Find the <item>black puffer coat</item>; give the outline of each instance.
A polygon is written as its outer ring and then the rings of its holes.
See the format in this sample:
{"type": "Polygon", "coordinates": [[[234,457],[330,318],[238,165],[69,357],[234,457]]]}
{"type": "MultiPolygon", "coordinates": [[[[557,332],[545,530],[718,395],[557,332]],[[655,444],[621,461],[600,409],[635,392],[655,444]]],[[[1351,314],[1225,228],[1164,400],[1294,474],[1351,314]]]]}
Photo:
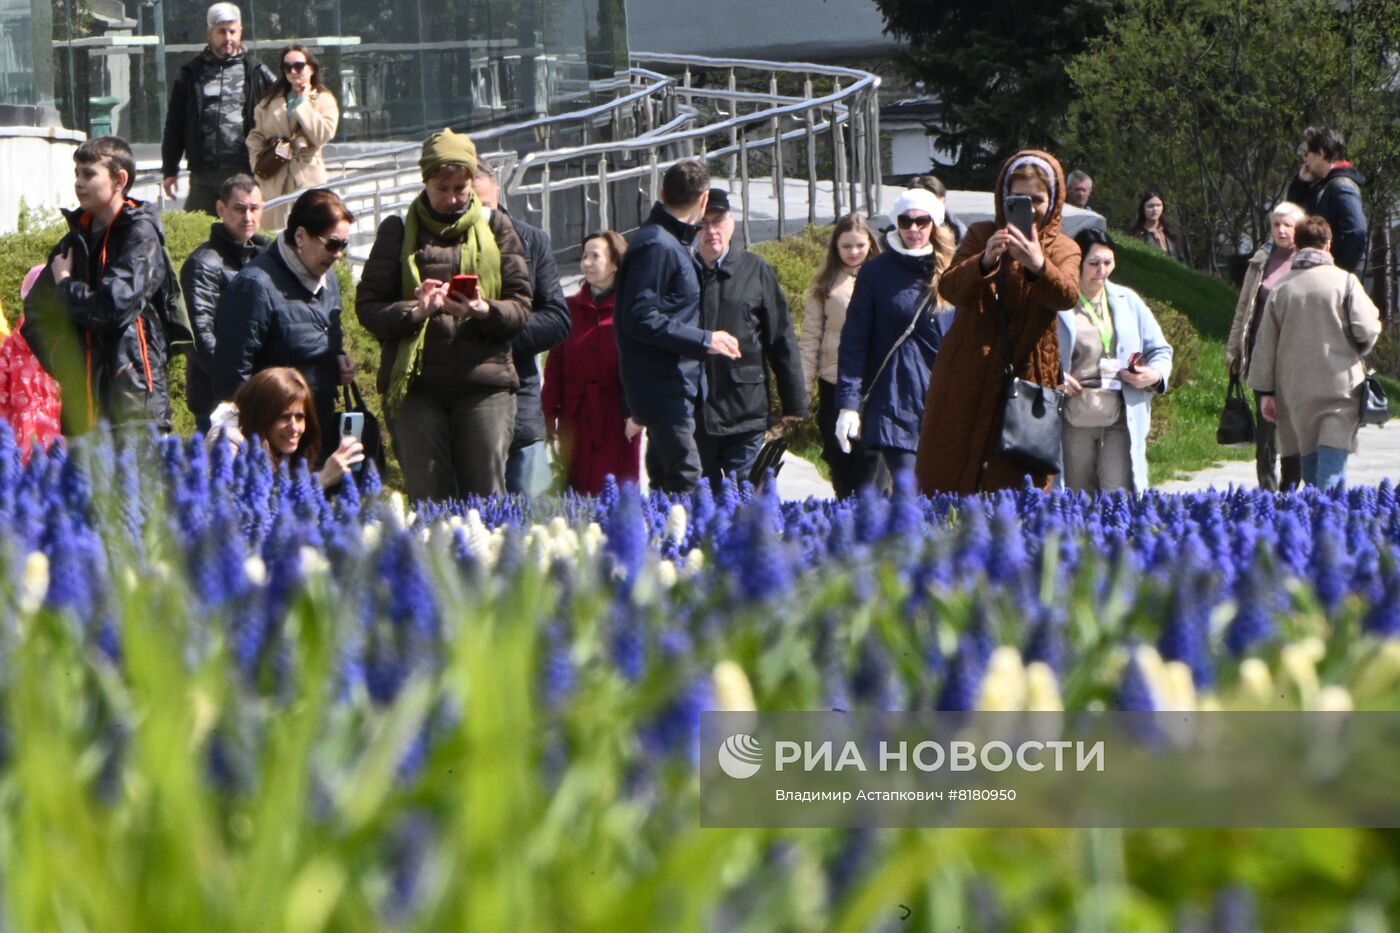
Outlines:
{"type": "Polygon", "coordinates": [[[178,174],[182,156],[187,159],[191,171],[219,168],[249,170],[249,158],[245,140],[254,125],[254,108],[276,81],[272,71],[245,51],[220,60],[206,48],[182,67],[171,91],[162,143],[162,173],[166,178],[178,174]]]}
{"type": "Polygon", "coordinates": [[[211,377],[215,346],[215,314],[221,296],[237,274],[267,248],[270,242],[266,236],[256,235],[248,245],[238,244],[221,221],[211,224],[210,239],[198,247],[189,255],[181,269],[180,280],[195,336],[195,351],[189,356],[186,384],[186,401],[194,414],[209,414],[214,406],[211,377]]]}
{"type": "Polygon", "coordinates": [[[95,234],[90,231],[90,216],[81,211],[63,211],[70,230],[48,256],[49,263],[61,252],[72,250],[73,274],[58,286],[47,268],[26,298],[23,332],[43,366],[63,386],[63,432],[69,436],[86,431],[99,416],[115,422],[148,420],[167,430],[172,420],[167,385],[167,345],[162,313],[168,274],[163,251],[164,234],[157,211],[147,203],[128,199],[108,228],[95,234]]]}

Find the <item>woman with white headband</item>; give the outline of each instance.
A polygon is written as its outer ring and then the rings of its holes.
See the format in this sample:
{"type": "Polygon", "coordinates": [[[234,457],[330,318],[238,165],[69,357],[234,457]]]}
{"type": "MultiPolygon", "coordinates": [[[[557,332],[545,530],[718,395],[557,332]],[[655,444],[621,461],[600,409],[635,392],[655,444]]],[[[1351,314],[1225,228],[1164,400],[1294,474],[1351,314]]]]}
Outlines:
{"type": "MultiPolygon", "coordinates": [[[[892,475],[913,468],[929,378],[942,336],[937,297],[938,279],[951,261],[955,248],[951,235],[944,226],[944,201],[925,189],[909,189],[893,205],[898,228],[887,235],[887,250],[860,268],[839,341],[836,440],[848,452],[851,440],[859,440],[867,450],[876,451],[892,475]]],[[[873,469],[863,482],[874,480],[873,469]]]]}

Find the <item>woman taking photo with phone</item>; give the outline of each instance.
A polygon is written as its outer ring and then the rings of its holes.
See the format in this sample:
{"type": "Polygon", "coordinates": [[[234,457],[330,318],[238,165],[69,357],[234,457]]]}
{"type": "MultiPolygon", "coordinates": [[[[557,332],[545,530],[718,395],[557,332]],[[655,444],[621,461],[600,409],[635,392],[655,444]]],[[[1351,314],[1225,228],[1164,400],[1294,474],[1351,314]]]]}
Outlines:
{"type": "MultiPolygon", "coordinates": [[[[322,84],[318,60],[306,45],[294,42],[282,52],[279,78],[254,110],[254,124],[246,140],[250,159],[265,199],[270,200],[302,189],[324,185],[328,178],[321,149],[335,136],[340,113],[335,96],[322,84]]],[[[288,209],[282,206],[268,209],[262,219],[268,229],[280,228],[288,209]]]]}
{"type": "MultiPolygon", "coordinates": [[[[943,202],[926,189],[908,189],[893,205],[897,226],[885,239],[888,249],[859,269],[840,334],[837,356],[837,406],[834,433],[840,452],[850,454],[856,441],[876,455],[892,476],[913,468],[926,389],[942,336],[937,310],[937,283],[955,252],[951,235],[943,225],[945,214],[943,202]]],[[[875,480],[873,458],[867,458],[858,486],[875,480]]]]}
{"type": "Polygon", "coordinates": [[[389,217],[381,223],[358,285],[356,310],[359,320],[381,343],[381,362],[378,381],[409,500],[457,498],[505,492],[505,472],[515,413],[514,390],[519,386],[510,340],[525,327],[531,305],[531,281],[520,240],[506,214],[483,207],[471,185],[478,162],[473,141],[449,129],[431,135],[423,145],[420,166],[426,187],[402,217],[389,217]],[[454,276],[476,276],[475,288],[453,287],[454,276]]]}
{"type": "Polygon", "coordinates": [[[610,230],[593,233],[583,241],[580,268],[585,280],[578,292],[568,298],[572,331],[563,343],[547,354],[541,400],[548,438],[558,440],[571,489],[586,494],[602,493],[607,475],[613,475],[618,483],[639,481],[642,428],[625,413],[613,317],[615,278],[627,246],[620,234],[610,230]]]}
{"type": "MultiPolygon", "coordinates": [[[[938,289],[957,311],[939,352],[925,404],[916,470],[921,492],[972,493],[1019,487],[1029,471],[1000,452],[1002,409],[1007,395],[1009,358],[1012,375],[1042,387],[1058,387],[1062,376],[1057,331],[1058,311],[1073,306],[1078,294],[1079,247],[1060,232],[1065,185],[1062,169],[1053,155],[1024,149],[1002,166],[995,188],[996,219],[971,225],[938,289]],[[1012,195],[1030,199],[1030,236],[1008,221],[1007,198],[1012,195]],[[1004,317],[1010,345],[1002,341],[999,320],[1004,317]]],[[[1031,474],[1034,485],[1049,489],[1049,474],[1031,474]]]]}
{"type": "Polygon", "coordinates": [[[1141,494],[1148,488],[1146,445],[1150,425],[1152,396],[1165,392],[1174,354],[1150,310],[1135,291],[1108,281],[1115,265],[1115,244],[1107,234],[1096,228],[1085,228],[1074,238],[1081,251],[1078,302],[1073,310],[1060,312],[1059,342],[1066,395],[1062,424],[1065,487],[1091,493],[1124,489],[1141,494]]]}
{"type": "Polygon", "coordinates": [[[838,359],[841,333],[853,293],[857,274],[866,263],[881,252],[879,243],[864,214],[851,213],[839,218],[831,235],[823,264],[808,289],[799,342],[805,380],[809,390],[815,381],[818,398],[817,421],[822,439],[822,458],[829,465],[832,484],[837,497],[844,498],[854,492],[870,472],[869,456],[858,439],[850,442],[850,450],[844,452],[836,438],[838,359]]]}
{"type": "MultiPolygon", "coordinates": [[[[274,367],[257,373],[240,387],[231,402],[221,403],[211,415],[211,429],[208,435],[209,445],[224,442],[240,447],[252,438],[259,438],[272,459],[274,467],[285,461],[290,468],[305,468],[317,460],[321,444],[321,434],[309,386],[299,371],[289,367],[274,367]]],[[[332,488],[341,483],[365,457],[360,440],[345,436],[317,472],[322,488],[332,488]]]]}

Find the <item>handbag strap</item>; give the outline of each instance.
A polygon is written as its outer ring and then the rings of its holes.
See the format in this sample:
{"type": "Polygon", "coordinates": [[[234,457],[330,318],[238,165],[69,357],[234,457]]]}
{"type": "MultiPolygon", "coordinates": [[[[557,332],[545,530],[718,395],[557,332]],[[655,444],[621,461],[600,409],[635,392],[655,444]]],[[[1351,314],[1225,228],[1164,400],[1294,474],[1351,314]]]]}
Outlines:
{"type": "Polygon", "coordinates": [[[347,411],[362,410],[366,410],[364,405],[362,396],[356,381],[353,380],[349,383],[341,386],[342,399],[347,411]]]}
{"type": "Polygon", "coordinates": [[[915,330],[922,316],[928,308],[936,293],[936,285],[930,284],[927,288],[923,299],[920,303],[908,326],[887,352],[880,365],[871,379],[860,399],[862,406],[866,403],[873,392],[876,384],[894,355],[915,330]]]}
{"type": "Polygon", "coordinates": [[[1012,359],[1012,353],[1006,307],[1004,299],[1005,269],[1003,262],[999,258],[998,263],[998,270],[994,285],[994,301],[999,337],[1003,349],[1004,371],[1008,384],[1016,377],[1012,359]]]}

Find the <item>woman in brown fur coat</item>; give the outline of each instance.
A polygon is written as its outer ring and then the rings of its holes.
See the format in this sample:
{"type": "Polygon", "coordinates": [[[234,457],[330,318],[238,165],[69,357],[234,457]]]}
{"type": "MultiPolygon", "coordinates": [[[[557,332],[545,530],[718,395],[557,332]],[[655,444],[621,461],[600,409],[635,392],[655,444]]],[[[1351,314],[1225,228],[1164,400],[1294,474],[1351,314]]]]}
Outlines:
{"type": "MultiPolygon", "coordinates": [[[[996,220],[971,225],[939,287],[940,295],[956,308],[956,316],[937,356],[925,404],[915,472],[921,492],[972,493],[1019,487],[1027,471],[997,452],[1002,407],[1007,381],[1004,352],[998,333],[996,291],[1000,289],[1005,304],[1015,375],[1044,386],[1057,386],[1061,379],[1056,313],[1074,306],[1077,297],[1080,250],[1074,241],[1061,233],[1061,213],[1065,198],[1065,179],[1059,162],[1047,153],[1025,149],[1008,160],[999,174],[995,190],[996,220]],[[1009,193],[1031,196],[1035,223],[1029,240],[1006,222],[1004,199],[1009,193]]],[[[1049,489],[1050,476],[1032,475],[1035,485],[1049,489]]]]}

